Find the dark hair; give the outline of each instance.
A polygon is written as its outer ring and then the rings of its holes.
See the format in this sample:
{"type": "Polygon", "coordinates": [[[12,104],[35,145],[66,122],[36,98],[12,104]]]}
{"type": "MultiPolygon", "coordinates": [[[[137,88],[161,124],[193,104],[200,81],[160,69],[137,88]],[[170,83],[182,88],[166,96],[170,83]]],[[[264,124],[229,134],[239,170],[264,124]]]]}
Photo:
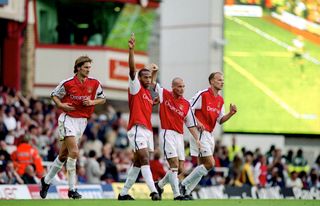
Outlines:
{"type": "Polygon", "coordinates": [[[81,56],[77,58],[75,62],[74,69],[74,73],[77,73],[78,71],[78,69],[77,68],[82,66],[83,64],[87,62],[91,63],[92,61],[92,59],[87,56],[81,56]]]}
{"type": "Polygon", "coordinates": [[[251,151],[247,151],[245,154],[245,156],[248,156],[249,155],[253,157],[254,156],[252,152],[251,151]]]}
{"type": "Polygon", "coordinates": [[[38,128],[37,127],[37,126],[33,124],[31,124],[28,128],[29,133],[32,129],[38,128]]]}
{"type": "Polygon", "coordinates": [[[208,79],[209,81],[209,85],[210,83],[210,81],[214,78],[216,74],[223,74],[220,72],[214,72],[210,74],[208,79]]]}
{"type": "Polygon", "coordinates": [[[89,153],[89,157],[91,158],[96,156],[96,152],[94,150],[90,150],[89,153]]]}
{"type": "Polygon", "coordinates": [[[142,68],[140,71],[139,69],[138,76],[141,77],[143,72],[148,71],[146,72],[150,72],[151,71],[145,68],[142,68]]]}

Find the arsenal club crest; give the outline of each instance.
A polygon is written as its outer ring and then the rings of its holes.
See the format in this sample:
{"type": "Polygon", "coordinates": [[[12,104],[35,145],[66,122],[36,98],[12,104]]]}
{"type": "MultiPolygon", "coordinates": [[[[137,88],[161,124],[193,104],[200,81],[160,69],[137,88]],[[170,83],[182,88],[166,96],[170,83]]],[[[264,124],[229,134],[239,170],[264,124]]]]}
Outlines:
{"type": "Polygon", "coordinates": [[[88,87],[87,90],[89,94],[91,94],[93,90],[93,88],[92,87],[88,87]]]}

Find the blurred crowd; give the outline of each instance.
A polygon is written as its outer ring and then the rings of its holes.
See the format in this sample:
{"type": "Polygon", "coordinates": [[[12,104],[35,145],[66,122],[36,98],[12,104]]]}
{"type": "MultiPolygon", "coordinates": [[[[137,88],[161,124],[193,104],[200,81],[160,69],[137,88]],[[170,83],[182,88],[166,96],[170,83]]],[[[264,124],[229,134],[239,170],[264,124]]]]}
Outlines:
{"type": "Polygon", "coordinates": [[[282,150],[272,145],[267,153],[262,153],[260,149],[256,147],[255,151],[250,151],[245,148],[240,148],[236,143],[236,138],[232,137],[232,146],[228,147],[221,144],[220,141],[216,141],[216,145],[214,154],[214,158],[216,163],[215,170],[209,172],[208,176],[201,181],[201,185],[227,185],[239,187],[245,186],[256,186],[260,188],[279,186],[280,188],[289,187],[296,187],[302,189],[306,189],[315,188],[320,189],[320,153],[314,163],[309,164],[305,158],[302,149],[296,151],[290,150],[285,154],[283,154],[282,150]],[[219,167],[228,168],[228,173],[224,174],[218,169],[219,167]]]}
{"type": "MultiPolygon", "coordinates": [[[[40,99],[30,96],[25,98],[21,93],[9,88],[0,85],[0,184],[21,184],[38,183],[40,178],[46,173],[47,168],[59,153],[58,127],[57,119],[61,112],[54,105],[50,99],[40,99]]],[[[133,154],[128,147],[129,144],[126,133],[127,122],[122,119],[120,112],[116,112],[112,106],[109,104],[103,114],[98,115],[94,113],[88,121],[88,125],[80,142],[80,155],[77,167],[79,178],[79,183],[98,183],[101,181],[111,182],[124,180],[126,175],[126,170],[130,167],[133,154]]],[[[54,184],[65,184],[67,178],[65,168],[58,174],[54,184]]]]}
{"type": "Polygon", "coordinates": [[[261,5],[262,7],[272,11],[276,11],[280,13],[283,11],[286,11],[300,17],[302,17],[312,22],[319,23],[320,23],[320,1],[318,0],[226,0],[226,4],[232,5],[233,4],[255,5],[261,5]]]}
{"type": "MultiPolygon", "coordinates": [[[[57,120],[60,113],[49,99],[40,99],[31,96],[25,97],[19,92],[0,85],[0,184],[37,184],[57,155],[59,146],[57,120]]],[[[268,187],[272,186],[308,188],[315,187],[320,189],[320,154],[314,163],[308,163],[304,157],[303,150],[293,151],[289,150],[286,154],[282,154],[281,149],[272,146],[268,152],[264,155],[258,147],[254,152],[239,147],[236,143],[236,138],[233,138],[233,144],[229,147],[223,145],[217,139],[214,157],[217,166],[199,183],[204,186],[215,185],[224,185],[241,186],[245,185],[263,187],[268,187]]],[[[80,142],[80,156],[77,164],[78,184],[94,184],[118,182],[125,181],[127,170],[131,165],[133,154],[130,148],[126,133],[127,123],[123,118],[121,113],[116,111],[111,105],[107,105],[107,109],[98,115],[94,113],[88,121],[88,125],[80,142]]],[[[159,150],[157,129],[154,134],[156,148],[150,164],[154,180],[158,180],[162,178],[168,168],[159,150]]],[[[189,148],[186,140],[186,154],[187,158],[185,164],[186,175],[196,166],[196,158],[189,157],[189,148]]],[[[67,174],[64,167],[56,177],[53,184],[67,184],[67,174]]],[[[137,181],[143,181],[141,177],[137,181]]]]}

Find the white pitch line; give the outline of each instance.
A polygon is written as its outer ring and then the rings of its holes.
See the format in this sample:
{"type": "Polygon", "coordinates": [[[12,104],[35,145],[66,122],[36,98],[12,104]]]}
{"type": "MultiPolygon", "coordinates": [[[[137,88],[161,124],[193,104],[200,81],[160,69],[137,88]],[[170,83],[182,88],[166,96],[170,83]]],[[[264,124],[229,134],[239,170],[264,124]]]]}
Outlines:
{"type": "Polygon", "coordinates": [[[257,79],[250,73],[232,60],[232,59],[228,57],[224,57],[224,61],[228,64],[235,70],[247,79],[254,85],[258,88],[275,102],[288,112],[289,114],[298,119],[298,118],[305,119],[310,119],[312,120],[317,119],[317,115],[313,114],[300,114],[300,113],[296,111],[279,97],[271,90],[264,84],[257,79]]]}
{"type": "Polygon", "coordinates": [[[227,56],[244,57],[255,57],[259,56],[270,57],[283,57],[287,58],[292,56],[287,52],[250,52],[236,51],[232,51],[227,53],[229,55],[227,56]]]}
{"type": "MultiPolygon", "coordinates": [[[[291,50],[292,48],[293,47],[284,42],[270,35],[254,26],[240,19],[235,17],[231,17],[227,16],[226,18],[235,22],[239,24],[252,31],[270,41],[288,50],[291,50]]],[[[308,53],[304,53],[302,56],[302,57],[311,62],[317,65],[320,65],[320,61],[316,58],[309,55],[308,53]]]]}

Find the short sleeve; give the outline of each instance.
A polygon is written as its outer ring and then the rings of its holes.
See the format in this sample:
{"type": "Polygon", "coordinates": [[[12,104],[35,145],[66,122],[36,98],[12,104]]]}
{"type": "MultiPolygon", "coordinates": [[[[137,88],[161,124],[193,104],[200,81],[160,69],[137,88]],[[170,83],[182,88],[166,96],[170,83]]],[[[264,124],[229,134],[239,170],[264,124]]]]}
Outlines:
{"type": "Polygon", "coordinates": [[[51,96],[56,96],[60,99],[61,99],[66,95],[66,91],[64,85],[64,83],[67,81],[63,81],[61,82],[60,82],[58,86],[52,91],[51,96]]]}
{"type": "Polygon", "coordinates": [[[138,93],[141,87],[141,86],[140,82],[138,78],[138,74],[136,71],[135,76],[136,77],[132,80],[129,75],[129,91],[131,95],[134,95],[138,93]]]}
{"type": "Polygon", "coordinates": [[[159,85],[161,84],[157,83],[155,89],[156,92],[158,93],[160,102],[161,104],[163,101],[163,91],[164,89],[159,85]]]}
{"type": "Polygon", "coordinates": [[[202,95],[200,95],[204,92],[202,91],[197,92],[195,95],[194,95],[190,101],[189,101],[193,111],[197,109],[201,109],[202,103],[202,95]]]}
{"type": "Polygon", "coordinates": [[[99,83],[98,87],[96,91],[95,99],[99,98],[103,98],[104,99],[105,98],[105,94],[104,93],[101,85],[99,81],[99,83]]]}
{"type": "Polygon", "coordinates": [[[224,110],[225,112],[224,105],[222,105],[221,110],[217,119],[217,121],[220,125],[221,123],[220,122],[222,118],[225,114],[224,110]]]}
{"type": "Polygon", "coordinates": [[[191,108],[192,107],[190,107],[186,117],[185,120],[185,125],[189,128],[197,126],[196,120],[193,112],[191,108]]]}

